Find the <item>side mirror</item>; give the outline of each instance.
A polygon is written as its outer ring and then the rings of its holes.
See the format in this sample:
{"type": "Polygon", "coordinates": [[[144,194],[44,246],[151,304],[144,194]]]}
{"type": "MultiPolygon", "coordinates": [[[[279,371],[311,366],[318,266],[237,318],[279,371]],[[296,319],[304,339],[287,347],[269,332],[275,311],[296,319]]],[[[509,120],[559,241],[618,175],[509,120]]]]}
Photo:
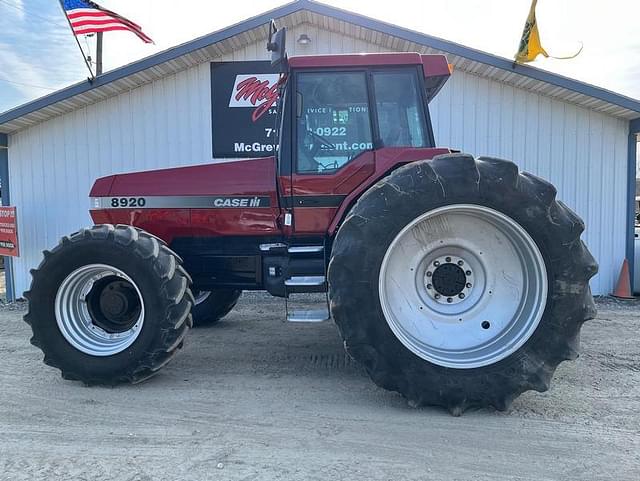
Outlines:
{"type": "Polygon", "coordinates": [[[283,73],[287,72],[288,67],[286,49],[286,28],[277,29],[276,25],[274,20],[271,20],[269,34],[269,39],[267,45],[267,50],[271,52],[271,65],[278,68],[279,72],[283,73]]]}

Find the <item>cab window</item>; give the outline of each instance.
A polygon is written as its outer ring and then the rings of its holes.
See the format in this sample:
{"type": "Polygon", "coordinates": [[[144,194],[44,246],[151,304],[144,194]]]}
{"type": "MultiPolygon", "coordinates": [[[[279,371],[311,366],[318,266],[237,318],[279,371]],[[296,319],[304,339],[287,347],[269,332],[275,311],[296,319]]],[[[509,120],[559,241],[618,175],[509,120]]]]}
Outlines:
{"type": "Polygon", "coordinates": [[[402,71],[395,71],[373,72],[373,81],[380,136],[383,146],[392,147],[398,146],[407,147],[429,147],[426,131],[424,108],[420,94],[415,70],[404,70],[402,71]]]}
{"type": "Polygon", "coordinates": [[[368,101],[367,84],[365,72],[302,72],[297,75],[297,173],[333,173],[348,163],[363,152],[373,148],[373,144],[368,101]]]}

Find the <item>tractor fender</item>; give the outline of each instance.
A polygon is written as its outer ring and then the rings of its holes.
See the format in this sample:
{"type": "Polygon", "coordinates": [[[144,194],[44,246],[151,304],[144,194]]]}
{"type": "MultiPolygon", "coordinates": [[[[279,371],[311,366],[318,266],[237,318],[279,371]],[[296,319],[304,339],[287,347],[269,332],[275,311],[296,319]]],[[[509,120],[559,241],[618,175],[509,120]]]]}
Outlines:
{"type": "Polygon", "coordinates": [[[429,160],[438,155],[447,154],[454,152],[451,148],[416,148],[394,147],[388,147],[375,151],[375,169],[373,173],[344,199],[334,217],[328,229],[328,234],[330,238],[334,237],[339,227],[351,209],[362,195],[370,188],[382,179],[398,168],[409,163],[424,160],[429,160]]]}

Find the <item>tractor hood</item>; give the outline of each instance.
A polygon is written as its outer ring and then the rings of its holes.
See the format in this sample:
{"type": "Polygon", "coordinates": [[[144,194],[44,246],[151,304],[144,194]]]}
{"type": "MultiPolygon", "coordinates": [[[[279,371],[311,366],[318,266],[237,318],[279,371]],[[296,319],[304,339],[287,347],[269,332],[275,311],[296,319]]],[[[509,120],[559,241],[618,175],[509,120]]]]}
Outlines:
{"type": "Polygon", "coordinates": [[[125,224],[135,226],[153,234],[170,244],[177,238],[271,235],[279,232],[277,221],[279,211],[276,189],[275,158],[270,158],[214,163],[210,164],[115,175],[98,179],[91,190],[91,216],[95,224],[125,224]]]}
{"type": "Polygon", "coordinates": [[[257,202],[261,206],[277,205],[275,182],[275,158],[265,158],[156,170],[114,175],[97,179],[90,193],[93,209],[122,207],[117,205],[110,205],[114,198],[124,198],[144,199],[145,207],[183,207],[202,208],[255,206],[257,202]]]}

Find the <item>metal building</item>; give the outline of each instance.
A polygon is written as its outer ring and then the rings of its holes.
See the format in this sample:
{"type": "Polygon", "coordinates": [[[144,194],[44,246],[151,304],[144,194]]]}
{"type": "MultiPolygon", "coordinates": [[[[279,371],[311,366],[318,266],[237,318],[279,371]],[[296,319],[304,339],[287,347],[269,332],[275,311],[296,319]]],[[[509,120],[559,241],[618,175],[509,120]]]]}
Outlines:
{"type": "Polygon", "coordinates": [[[90,223],[88,192],[95,178],[113,173],[217,161],[212,158],[212,62],[267,59],[265,46],[270,18],[287,27],[289,55],[362,52],[405,51],[446,54],[454,67],[454,74],[430,106],[437,144],[476,154],[514,159],[521,168],[550,180],[558,187],[560,198],[583,217],[588,227],[584,238],[600,264],[600,274],[591,281],[594,294],[605,294],[611,291],[624,257],[633,260],[633,202],[635,186],[636,135],[640,132],[640,101],[528,66],[514,66],[511,61],[456,44],[308,0],[300,0],[100,76],[92,85],[85,81],[0,115],[0,170],[3,205],[17,205],[22,256],[9,262],[8,293],[19,297],[30,283],[29,269],[40,263],[42,249],[55,245],[59,237],[90,223]],[[305,34],[309,43],[295,41],[305,34]]]}

